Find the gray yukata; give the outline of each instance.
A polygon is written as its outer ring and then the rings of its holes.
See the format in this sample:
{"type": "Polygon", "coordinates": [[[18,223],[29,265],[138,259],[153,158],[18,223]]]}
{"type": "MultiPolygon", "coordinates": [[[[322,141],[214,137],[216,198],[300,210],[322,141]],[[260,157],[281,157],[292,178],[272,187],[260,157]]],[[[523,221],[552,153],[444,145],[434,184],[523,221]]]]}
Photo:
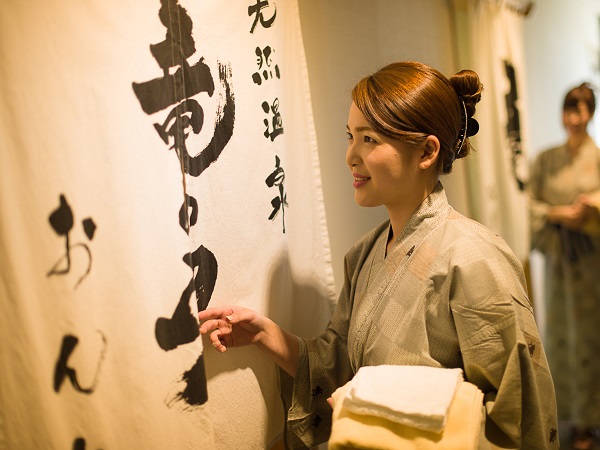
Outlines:
{"type": "Polygon", "coordinates": [[[332,410],[327,401],[336,388],[347,383],[361,366],[387,364],[464,368],[465,378],[483,390],[486,421],[481,440],[483,448],[490,448],[489,441],[502,448],[546,449],[558,447],[555,398],[553,385],[527,293],[522,267],[505,242],[480,224],[457,213],[448,203],[442,186],[439,182],[433,193],[429,195],[410,218],[387,257],[385,252],[390,222],[385,222],[360,239],[346,255],[344,285],[337,305],[326,331],[317,338],[299,338],[300,356],[290,395],[282,378],[283,399],[289,398],[286,442],[289,448],[309,448],[329,439],[332,410]]]}
{"type": "Polygon", "coordinates": [[[529,187],[531,200],[532,246],[545,255],[545,275],[544,284],[546,315],[546,325],[543,339],[555,385],[559,418],[580,427],[600,427],[600,236],[581,232],[575,232],[547,223],[546,218],[548,210],[553,206],[574,204],[580,194],[585,193],[596,197],[600,196],[600,150],[589,137],[580,148],[576,156],[572,157],[565,145],[542,152],[535,160],[529,187]]]}

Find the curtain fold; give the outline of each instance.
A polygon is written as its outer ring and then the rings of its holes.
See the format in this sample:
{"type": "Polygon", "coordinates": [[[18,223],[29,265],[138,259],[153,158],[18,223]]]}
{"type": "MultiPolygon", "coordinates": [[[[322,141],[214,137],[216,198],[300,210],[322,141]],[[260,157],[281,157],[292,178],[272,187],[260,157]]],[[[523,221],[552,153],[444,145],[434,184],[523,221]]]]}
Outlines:
{"type": "Polygon", "coordinates": [[[475,149],[467,164],[473,217],[495,231],[505,239],[523,263],[529,258],[529,224],[527,200],[524,188],[528,177],[528,136],[526,119],[527,101],[523,35],[524,6],[515,2],[499,1],[469,0],[466,5],[465,30],[457,30],[467,35],[468,51],[463,66],[476,70],[484,86],[482,101],[478,104],[476,116],[481,125],[479,133],[470,139],[475,149]]]}

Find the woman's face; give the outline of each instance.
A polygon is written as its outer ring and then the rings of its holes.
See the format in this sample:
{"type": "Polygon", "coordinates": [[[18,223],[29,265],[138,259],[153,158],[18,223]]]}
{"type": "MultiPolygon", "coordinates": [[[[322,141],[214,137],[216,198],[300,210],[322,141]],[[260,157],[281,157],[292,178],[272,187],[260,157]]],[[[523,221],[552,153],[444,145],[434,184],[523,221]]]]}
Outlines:
{"type": "Polygon", "coordinates": [[[416,193],[418,179],[421,175],[418,166],[420,153],[406,143],[383,136],[372,129],[361,112],[353,102],[350,108],[347,127],[348,137],[348,145],[346,155],[346,161],[354,177],[355,200],[359,206],[370,207],[384,205],[389,208],[400,207],[413,197],[416,193]]]}
{"type": "Polygon", "coordinates": [[[587,125],[591,119],[591,115],[585,102],[579,102],[576,108],[566,108],[563,112],[563,123],[566,130],[569,135],[578,135],[586,132],[587,125]]]}

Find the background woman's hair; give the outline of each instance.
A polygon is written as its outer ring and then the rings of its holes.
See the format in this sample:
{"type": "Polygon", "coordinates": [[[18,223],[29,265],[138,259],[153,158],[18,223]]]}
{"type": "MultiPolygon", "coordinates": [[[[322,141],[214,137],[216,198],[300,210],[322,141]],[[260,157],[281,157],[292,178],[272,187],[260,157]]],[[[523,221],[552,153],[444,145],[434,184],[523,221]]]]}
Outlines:
{"type": "Polygon", "coordinates": [[[466,69],[448,79],[438,71],[423,63],[408,61],[389,64],[371,75],[362,79],[352,91],[352,99],[367,121],[374,130],[390,138],[417,145],[430,135],[434,135],[439,139],[441,147],[438,162],[438,170],[442,173],[450,173],[454,159],[465,157],[470,149],[469,139],[465,138],[460,149],[458,147],[467,120],[473,116],[481,96],[482,86],[476,73],[466,69]],[[467,117],[465,119],[461,99],[465,104],[467,117]]]}
{"type": "Polygon", "coordinates": [[[580,102],[583,102],[587,105],[590,115],[593,116],[595,109],[596,104],[594,92],[590,83],[585,82],[580,85],[571,89],[566,95],[563,104],[563,111],[567,109],[577,108],[580,102]]]}

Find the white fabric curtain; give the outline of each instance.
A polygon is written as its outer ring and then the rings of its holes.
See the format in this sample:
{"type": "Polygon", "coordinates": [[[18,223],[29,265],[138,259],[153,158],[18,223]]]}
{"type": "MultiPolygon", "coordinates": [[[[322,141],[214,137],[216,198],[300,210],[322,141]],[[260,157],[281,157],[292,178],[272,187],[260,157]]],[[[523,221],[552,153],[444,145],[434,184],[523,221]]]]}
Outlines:
{"type": "Polygon", "coordinates": [[[280,435],[283,425],[276,366],[255,348],[234,349],[221,356],[197,334],[196,311],[209,305],[236,304],[259,310],[299,334],[314,335],[326,325],[335,296],[315,136],[297,2],[156,0],[141,2],[129,0],[58,1],[6,0],[0,9],[0,434],[0,448],[147,448],[266,449],[280,435]]]}
{"type": "Polygon", "coordinates": [[[477,72],[484,86],[482,101],[478,104],[476,117],[481,124],[480,131],[471,141],[475,149],[468,163],[468,173],[473,217],[501,235],[521,260],[526,262],[529,252],[529,225],[527,199],[524,188],[528,175],[527,149],[528,144],[526,116],[527,102],[525,84],[525,68],[522,24],[524,7],[517,1],[487,0],[468,0],[467,5],[467,19],[469,50],[469,62],[465,65],[477,72]]]}

